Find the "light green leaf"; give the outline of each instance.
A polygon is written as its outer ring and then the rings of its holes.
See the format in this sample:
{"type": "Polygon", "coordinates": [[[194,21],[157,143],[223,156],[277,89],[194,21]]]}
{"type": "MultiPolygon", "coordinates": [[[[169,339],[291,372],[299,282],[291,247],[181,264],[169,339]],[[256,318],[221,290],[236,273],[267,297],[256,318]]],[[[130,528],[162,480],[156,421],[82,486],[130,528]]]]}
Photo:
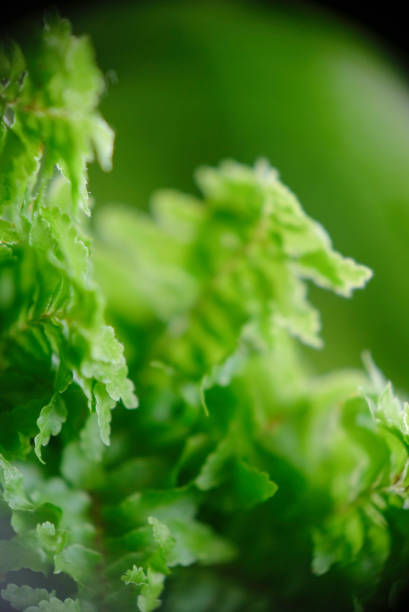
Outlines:
{"type": "Polygon", "coordinates": [[[38,540],[35,532],[27,532],[23,534],[15,536],[8,540],[0,540],[0,571],[4,573],[26,569],[47,574],[50,564],[47,556],[44,552],[38,545],[38,540]]]}
{"type": "Polygon", "coordinates": [[[100,562],[101,554],[80,544],[71,544],[65,548],[55,556],[55,573],[59,573],[64,572],[71,576],[74,580],[80,584],[84,584],[93,579],[94,573],[96,568],[100,562]]]}
{"type": "Polygon", "coordinates": [[[114,139],[114,133],[111,127],[98,115],[94,115],[92,118],[92,123],[90,127],[90,132],[93,144],[95,148],[98,161],[102,169],[106,171],[111,170],[112,164],[112,158],[114,139]]]}
{"type": "Polygon", "coordinates": [[[37,424],[39,431],[34,440],[36,456],[43,462],[41,455],[41,447],[47,445],[51,436],[55,436],[59,434],[64,423],[67,417],[67,411],[65,403],[60,394],[56,393],[47,405],[43,407],[37,420],[37,424]]]}
{"type": "Polygon", "coordinates": [[[41,524],[38,524],[36,529],[39,542],[43,549],[49,552],[55,553],[59,553],[63,548],[65,544],[66,537],[66,533],[56,529],[54,524],[48,521],[41,524]]]}
{"type": "Polygon", "coordinates": [[[231,561],[236,556],[237,552],[233,545],[220,536],[216,534],[212,528],[196,520],[183,521],[176,519],[171,519],[167,522],[174,541],[174,546],[169,552],[168,565],[172,567],[177,565],[188,566],[196,562],[204,564],[210,564],[225,563],[231,561]]]}
{"type": "Polygon", "coordinates": [[[5,220],[0,218],[0,243],[15,244],[19,241],[19,235],[15,228],[11,223],[5,220]]]}
{"type": "Polygon", "coordinates": [[[138,596],[137,601],[140,612],[151,612],[160,606],[160,601],[158,598],[163,588],[164,576],[157,572],[152,571],[149,567],[145,574],[141,567],[133,566],[133,568],[127,571],[121,579],[127,584],[133,584],[137,586],[139,595],[138,596]]]}
{"type": "Polygon", "coordinates": [[[24,612],[81,612],[80,604],[77,600],[73,600],[70,598],[68,598],[63,601],[60,600],[55,597],[50,597],[50,599],[41,601],[37,606],[31,606],[24,612]]]}
{"type": "Polygon", "coordinates": [[[19,470],[4,458],[4,456],[0,454],[0,483],[2,486],[2,495],[5,501],[12,510],[29,510],[33,509],[33,504],[28,498],[24,490],[23,483],[23,476],[19,470]]]}
{"type": "Polygon", "coordinates": [[[233,451],[231,439],[227,438],[219,443],[217,447],[207,458],[198,475],[195,480],[195,483],[199,489],[206,491],[218,486],[228,478],[230,468],[233,464],[233,451]]]}
{"type": "Polygon", "coordinates": [[[98,422],[101,438],[104,444],[109,445],[110,437],[111,410],[115,407],[115,402],[108,394],[105,388],[101,383],[97,383],[93,390],[95,401],[95,407],[98,419],[98,422]]]}
{"type": "Polygon", "coordinates": [[[45,588],[33,588],[29,586],[18,586],[14,584],[8,584],[6,588],[1,591],[2,598],[10,603],[13,608],[19,611],[23,611],[30,606],[35,606],[44,600],[48,600],[56,594],[53,590],[50,594],[45,588]]]}

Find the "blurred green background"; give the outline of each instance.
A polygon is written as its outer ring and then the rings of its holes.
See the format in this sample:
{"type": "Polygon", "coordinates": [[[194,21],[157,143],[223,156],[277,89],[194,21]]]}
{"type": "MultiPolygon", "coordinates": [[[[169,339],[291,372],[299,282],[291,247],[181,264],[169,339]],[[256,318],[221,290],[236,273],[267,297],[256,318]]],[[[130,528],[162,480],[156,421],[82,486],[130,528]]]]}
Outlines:
{"type": "Polygon", "coordinates": [[[260,155],[268,158],[279,171],[283,181],[297,194],[305,209],[326,227],[337,249],[374,269],[374,277],[366,289],[347,301],[318,290],[311,290],[313,302],[322,310],[324,350],[306,350],[307,358],[325,371],[334,367],[359,366],[361,350],[369,349],[378,365],[398,387],[409,390],[407,359],[409,352],[409,87],[394,58],[349,23],[305,5],[266,5],[256,2],[189,2],[171,1],[95,6],[70,14],[76,32],[91,35],[100,66],[107,74],[109,85],[101,110],[117,133],[113,172],[107,175],[92,167],[90,188],[99,206],[113,201],[147,208],[150,195],[156,188],[169,187],[194,191],[193,172],[200,164],[215,164],[225,157],[252,164],[260,155]]]}

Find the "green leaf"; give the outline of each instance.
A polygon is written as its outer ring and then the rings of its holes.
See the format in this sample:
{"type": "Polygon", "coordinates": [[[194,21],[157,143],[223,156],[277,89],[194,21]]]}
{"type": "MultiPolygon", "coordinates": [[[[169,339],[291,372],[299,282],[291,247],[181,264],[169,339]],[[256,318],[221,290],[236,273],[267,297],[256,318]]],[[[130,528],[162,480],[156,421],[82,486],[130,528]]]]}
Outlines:
{"type": "Polygon", "coordinates": [[[109,445],[110,433],[111,411],[115,405],[115,401],[111,398],[101,383],[97,383],[94,388],[93,392],[95,399],[95,407],[98,418],[98,422],[101,438],[104,444],[109,445]]]}
{"type": "Polygon", "coordinates": [[[37,421],[39,432],[34,440],[36,454],[40,461],[42,461],[41,452],[41,447],[47,445],[51,436],[55,436],[59,434],[64,423],[67,417],[67,411],[65,403],[60,394],[56,393],[52,398],[48,404],[42,408],[40,415],[37,421]]]}
{"type": "Polygon", "coordinates": [[[270,480],[269,475],[248,464],[247,462],[240,460],[235,463],[232,477],[234,494],[237,499],[238,507],[246,509],[250,508],[257,504],[264,502],[275,494],[278,488],[276,484],[270,480]]]}
{"type": "Polygon", "coordinates": [[[68,598],[63,601],[60,600],[55,597],[50,597],[49,601],[45,600],[41,601],[38,605],[34,606],[30,606],[25,612],[81,612],[81,610],[79,602],[70,598],[68,598]]]}
{"type": "Polygon", "coordinates": [[[0,482],[3,490],[2,495],[5,501],[12,510],[29,510],[33,509],[33,504],[28,498],[24,490],[23,481],[23,477],[20,471],[10,463],[0,454],[0,482]]]}
{"type": "Polygon", "coordinates": [[[314,554],[312,565],[313,572],[317,575],[321,575],[327,572],[334,563],[339,562],[347,563],[354,559],[361,550],[364,543],[364,526],[359,512],[353,511],[344,517],[335,517],[325,526],[327,530],[316,530],[313,532],[314,554]]]}
{"type": "Polygon", "coordinates": [[[149,567],[146,573],[140,568],[133,566],[133,568],[127,571],[121,579],[127,584],[133,584],[137,586],[139,595],[138,596],[137,601],[140,612],[151,612],[160,606],[160,601],[158,598],[163,588],[163,583],[164,577],[162,574],[152,571],[149,567]]]}
{"type": "Polygon", "coordinates": [[[233,454],[232,443],[230,439],[226,438],[219,443],[217,447],[207,458],[198,475],[195,480],[195,484],[202,490],[208,490],[218,486],[225,480],[228,479],[229,471],[233,463],[233,454]]]}
{"type": "Polygon", "coordinates": [[[0,219],[0,243],[15,244],[19,241],[19,237],[18,233],[11,223],[3,219],[0,219]]]}
{"type": "Polygon", "coordinates": [[[188,566],[196,562],[207,565],[230,562],[236,557],[237,551],[234,546],[225,539],[214,532],[214,530],[207,525],[193,519],[186,521],[175,519],[169,519],[168,525],[174,541],[174,547],[170,550],[168,566],[172,567],[176,565],[188,566]]]}
{"type": "Polygon", "coordinates": [[[168,573],[167,567],[169,563],[169,559],[173,548],[175,544],[175,540],[170,531],[167,525],[160,521],[152,516],[148,518],[148,523],[152,528],[153,534],[153,538],[157,546],[157,549],[154,554],[150,559],[150,566],[154,569],[164,574],[168,573]]]}
{"type": "Polygon", "coordinates": [[[23,611],[30,606],[35,606],[44,600],[48,601],[52,597],[56,594],[53,590],[50,594],[45,588],[33,588],[29,586],[18,586],[14,584],[8,584],[6,588],[1,591],[2,598],[10,603],[13,608],[19,611],[23,611]]]}
{"type": "Polygon", "coordinates": [[[112,164],[112,158],[114,139],[114,133],[111,127],[98,115],[94,115],[92,119],[92,124],[90,127],[90,132],[93,144],[95,148],[97,158],[100,165],[103,170],[107,171],[111,170],[112,164]]]}
{"type": "Polygon", "coordinates": [[[197,508],[197,496],[194,491],[188,488],[180,487],[182,488],[168,489],[148,490],[134,493],[121,502],[120,507],[109,509],[111,510],[107,515],[110,521],[114,521],[120,529],[130,528],[146,524],[149,517],[153,517],[166,524],[172,518],[181,518],[184,520],[188,520],[194,516],[197,508]]]}
{"type": "Polygon", "coordinates": [[[129,584],[133,584],[139,587],[147,583],[147,578],[144,571],[141,567],[134,566],[130,569],[125,572],[125,573],[122,577],[123,582],[128,585],[129,584]]]}
{"type": "Polygon", "coordinates": [[[80,544],[71,544],[55,555],[55,573],[65,572],[80,584],[84,584],[93,579],[95,570],[101,560],[101,554],[80,544]]]}
{"type": "Polygon", "coordinates": [[[38,545],[38,541],[35,532],[28,532],[22,535],[18,535],[8,540],[0,540],[0,572],[5,573],[12,571],[17,571],[23,569],[29,569],[36,572],[40,572],[47,574],[50,564],[47,556],[38,545]]]}
{"type": "Polygon", "coordinates": [[[54,524],[50,522],[46,522],[41,524],[37,524],[37,534],[39,542],[43,549],[50,552],[55,553],[59,553],[63,549],[65,544],[66,534],[56,529],[54,524]]]}

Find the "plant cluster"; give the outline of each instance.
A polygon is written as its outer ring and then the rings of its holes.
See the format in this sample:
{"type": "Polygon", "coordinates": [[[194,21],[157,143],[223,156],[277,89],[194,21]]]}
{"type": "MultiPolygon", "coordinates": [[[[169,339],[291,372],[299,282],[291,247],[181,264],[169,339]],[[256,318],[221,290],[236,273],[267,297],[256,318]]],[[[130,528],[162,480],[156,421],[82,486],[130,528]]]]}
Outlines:
{"type": "Polygon", "coordinates": [[[0,55],[0,478],[1,506],[0,572],[4,577],[3,599],[12,609],[28,612],[90,612],[118,610],[221,612],[324,609],[357,610],[373,601],[393,603],[404,583],[408,560],[409,406],[398,399],[368,356],[365,371],[343,371],[317,376],[299,354],[298,342],[320,348],[320,316],[307,299],[308,281],[347,297],[369,279],[371,271],[334,251],[325,230],[310,218],[264,160],[251,168],[232,162],[197,170],[198,196],[162,190],[153,196],[149,214],[118,206],[103,207],[90,222],[92,203],[87,190],[87,165],[95,156],[104,170],[110,168],[114,134],[96,110],[104,85],[87,38],[74,38],[65,19],[49,20],[25,56],[16,44],[9,44],[0,55]]]}

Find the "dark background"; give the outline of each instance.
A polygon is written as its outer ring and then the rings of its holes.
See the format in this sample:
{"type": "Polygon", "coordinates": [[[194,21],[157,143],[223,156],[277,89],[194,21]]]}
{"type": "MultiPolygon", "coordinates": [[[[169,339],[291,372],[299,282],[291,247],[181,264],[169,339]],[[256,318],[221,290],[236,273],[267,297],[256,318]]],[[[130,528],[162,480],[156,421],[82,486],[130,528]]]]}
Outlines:
{"type": "MultiPolygon", "coordinates": [[[[286,0],[285,4],[289,4],[296,7],[301,4],[331,10],[336,14],[367,30],[371,36],[379,38],[381,43],[388,46],[392,53],[396,54],[407,67],[409,72],[409,44],[406,23],[407,6],[401,1],[390,1],[381,6],[375,7],[375,3],[370,7],[364,7],[363,3],[351,0],[331,0],[295,2],[294,0],[286,0]]],[[[7,6],[3,6],[0,24],[1,31],[5,32],[20,21],[36,17],[45,10],[57,7],[62,14],[69,13],[74,9],[79,9],[83,8],[87,10],[94,7],[102,10],[104,5],[109,5],[113,3],[106,0],[73,0],[69,1],[57,1],[31,2],[29,6],[25,7],[23,2],[8,2],[7,6]]],[[[135,0],[131,3],[124,0],[116,0],[115,4],[146,4],[147,0],[135,0]]],[[[278,5],[276,0],[254,0],[252,2],[267,5],[278,5]]]]}

